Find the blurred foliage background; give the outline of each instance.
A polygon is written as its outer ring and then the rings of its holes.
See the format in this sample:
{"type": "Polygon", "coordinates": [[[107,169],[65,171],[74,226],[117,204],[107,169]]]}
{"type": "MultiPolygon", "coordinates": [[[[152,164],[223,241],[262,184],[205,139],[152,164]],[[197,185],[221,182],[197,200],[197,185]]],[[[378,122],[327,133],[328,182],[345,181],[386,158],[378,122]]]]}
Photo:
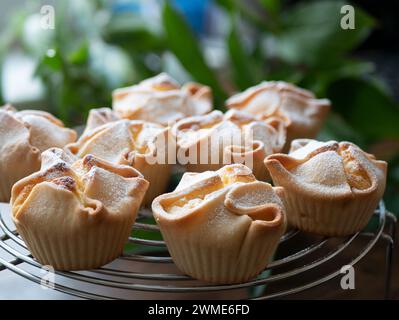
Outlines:
{"type": "MultiPolygon", "coordinates": [[[[364,7],[371,1],[358,1],[363,7],[355,6],[355,30],[340,29],[341,8],[345,3],[340,1],[236,0],[162,1],[106,0],[36,1],[32,0],[8,17],[0,35],[0,69],[3,73],[0,89],[0,103],[11,102],[18,106],[43,108],[55,114],[70,126],[83,123],[90,108],[111,106],[111,91],[118,87],[129,85],[165,70],[182,82],[191,79],[212,86],[215,99],[215,108],[223,109],[223,102],[229,95],[265,80],[285,80],[314,91],[318,97],[328,97],[333,102],[333,111],[320,135],[321,139],[350,140],[389,162],[389,175],[386,195],[387,207],[399,213],[399,106],[394,97],[399,88],[382,79],[375,60],[385,61],[395,42],[393,38],[382,39],[380,29],[393,28],[394,17],[380,20],[364,7]],[[33,71],[31,75],[40,93],[38,99],[17,99],[27,91],[23,77],[14,70],[19,66],[17,56],[25,62],[29,61],[33,71]],[[51,3],[55,9],[55,29],[43,30],[40,26],[40,6],[51,3]],[[369,55],[366,43],[377,30],[384,43],[377,48],[377,55],[369,55]],[[14,75],[13,96],[8,93],[5,73],[14,75]]],[[[386,9],[385,15],[398,11],[397,5],[382,1],[377,5],[386,9]]]]}

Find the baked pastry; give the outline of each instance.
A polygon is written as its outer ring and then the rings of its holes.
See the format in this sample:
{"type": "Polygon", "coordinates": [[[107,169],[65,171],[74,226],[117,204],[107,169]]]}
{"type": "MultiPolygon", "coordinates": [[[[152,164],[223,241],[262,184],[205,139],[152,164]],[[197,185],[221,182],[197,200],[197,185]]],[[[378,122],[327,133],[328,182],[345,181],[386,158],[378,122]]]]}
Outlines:
{"type": "Polygon", "coordinates": [[[248,167],[240,164],[226,166],[215,172],[191,173],[186,173],[174,192],[161,195],[154,200],[152,207],[154,215],[174,262],[181,271],[197,279],[209,282],[224,284],[245,282],[258,275],[267,265],[270,258],[273,254],[286,227],[284,208],[279,196],[283,196],[283,188],[273,188],[269,183],[257,181],[248,167]]]}
{"type": "Polygon", "coordinates": [[[113,93],[113,108],[120,117],[130,119],[138,119],[161,124],[166,126],[176,121],[189,116],[204,114],[210,111],[212,107],[212,93],[209,87],[196,83],[188,83],[182,86],[164,72],[156,76],[143,81],[136,85],[124,88],[116,89],[113,93]]]}
{"type": "Polygon", "coordinates": [[[236,110],[231,110],[224,114],[219,111],[214,111],[209,114],[187,118],[179,121],[172,128],[172,132],[177,142],[178,151],[177,160],[182,164],[187,164],[187,170],[191,172],[201,172],[209,170],[216,170],[227,164],[236,163],[241,163],[250,167],[258,180],[266,180],[270,177],[264,167],[264,158],[268,155],[281,151],[284,145],[285,141],[286,130],[283,122],[278,119],[274,119],[258,120],[249,114],[236,110]]]}
{"type": "Polygon", "coordinates": [[[251,113],[261,119],[278,117],[286,122],[287,130],[286,149],[288,149],[291,141],[297,138],[315,138],[319,131],[330,109],[330,101],[327,99],[316,99],[313,93],[309,91],[288,83],[280,81],[267,81],[259,84],[229,98],[226,102],[226,107],[237,109],[251,113]]]}
{"type": "Polygon", "coordinates": [[[64,148],[74,155],[81,158],[86,155],[90,154],[115,164],[129,165],[135,168],[144,175],[145,179],[149,181],[150,185],[143,202],[144,205],[148,205],[158,195],[164,192],[168,185],[171,166],[168,161],[168,137],[169,129],[157,124],[138,120],[118,120],[101,125],[90,130],[86,130],[76,143],[69,144],[64,148]]]}
{"type": "Polygon", "coordinates": [[[284,187],[288,222],[295,227],[302,230],[328,236],[343,236],[352,234],[364,228],[367,224],[384,193],[386,181],[387,162],[376,160],[374,156],[366,153],[352,143],[331,141],[327,142],[322,142],[306,139],[299,139],[292,142],[290,154],[275,154],[266,158],[265,162],[275,185],[284,187]]]}
{"type": "Polygon", "coordinates": [[[83,135],[87,133],[87,132],[104,124],[116,121],[121,120],[121,119],[112,109],[104,107],[105,108],[100,108],[90,109],[85,129],[83,135]]]}
{"type": "Polygon", "coordinates": [[[40,156],[41,152],[51,147],[62,147],[67,144],[76,140],[77,136],[75,131],[64,127],[62,122],[45,111],[27,110],[19,112],[9,105],[0,108],[0,202],[8,202],[10,199],[12,185],[20,179],[36,171],[40,168],[40,156]]]}
{"type": "Polygon", "coordinates": [[[46,151],[42,154],[42,165],[40,171],[22,179],[13,186],[11,202],[13,219],[17,229],[34,257],[43,265],[49,265],[59,270],[80,270],[97,268],[113,260],[120,255],[129,236],[139,207],[149,184],[138,171],[128,166],[115,165],[90,155],[78,160],[75,159],[60,149],[54,148],[46,151]]]}

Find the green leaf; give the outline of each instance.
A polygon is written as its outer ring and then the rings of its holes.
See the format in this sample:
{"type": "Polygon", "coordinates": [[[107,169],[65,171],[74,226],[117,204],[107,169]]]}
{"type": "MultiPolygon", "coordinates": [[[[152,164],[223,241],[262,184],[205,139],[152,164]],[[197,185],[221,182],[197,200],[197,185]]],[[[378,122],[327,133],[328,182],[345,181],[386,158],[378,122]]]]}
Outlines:
{"type": "Polygon", "coordinates": [[[267,73],[265,80],[273,81],[274,80],[279,80],[289,82],[296,84],[298,84],[304,77],[304,71],[298,68],[295,68],[291,65],[283,63],[280,61],[278,61],[278,65],[267,73]]]}
{"type": "Polygon", "coordinates": [[[260,0],[260,2],[267,11],[269,13],[270,13],[274,15],[278,13],[280,9],[280,4],[281,6],[280,0],[260,0]]]}
{"type": "Polygon", "coordinates": [[[46,75],[51,72],[61,71],[63,63],[61,55],[60,55],[58,50],[54,50],[52,55],[47,54],[43,56],[39,62],[35,71],[35,75],[39,76],[44,75],[46,75]]]}
{"type": "Polygon", "coordinates": [[[381,138],[399,138],[399,131],[398,127],[399,121],[399,106],[388,95],[372,82],[360,79],[352,78],[347,78],[336,81],[332,84],[327,91],[327,97],[332,100],[333,110],[340,113],[352,127],[361,133],[366,137],[370,139],[381,138]]]}
{"type": "Polygon", "coordinates": [[[85,41],[79,48],[68,55],[67,60],[68,62],[72,64],[76,64],[80,65],[85,63],[88,61],[89,57],[89,50],[88,43],[85,41]]]}
{"type": "Polygon", "coordinates": [[[155,51],[164,49],[165,44],[162,37],[149,30],[145,23],[140,18],[130,14],[118,14],[117,16],[112,18],[104,27],[102,31],[102,35],[105,41],[119,46],[132,53],[135,52],[142,52],[155,51]]]}
{"type": "Polygon", "coordinates": [[[366,142],[364,138],[360,133],[355,131],[347,121],[339,114],[335,112],[331,112],[326,121],[323,127],[317,136],[318,140],[325,141],[331,140],[344,141],[351,141],[363,148],[366,147],[366,142]]]}
{"type": "Polygon", "coordinates": [[[234,0],[215,0],[215,3],[226,10],[230,12],[231,12],[235,9],[235,5],[234,0]]]}
{"type": "Polygon", "coordinates": [[[169,3],[165,2],[162,13],[163,23],[166,32],[167,40],[170,49],[175,55],[186,70],[198,81],[211,86],[214,92],[220,99],[224,99],[225,95],[215,75],[206,63],[197,41],[192,32],[181,15],[175,11],[169,3]]]}
{"type": "Polygon", "coordinates": [[[325,64],[356,47],[359,44],[368,36],[375,23],[371,17],[359,8],[355,8],[355,29],[349,29],[345,30],[341,28],[341,20],[343,16],[340,11],[344,3],[340,1],[316,1],[318,2],[302,3],[287,11],[283,16],[283,31],[276,38],[277,55],[291,63],[304,63],[308,65],[316,65],[325,64]]]}
{"type": "Polygon", "coordinates": [[[252,59],[246,51],[242,44],[239,34],[233,19],[230,32],[227,38],[227,42],[234,80],[239,89],[243,90],[255,84],[253,66],[251,63],[252,59]]]}
{"type": "Polygon", "coordinates": [[[280,0],[261,0],[261,5],[265,8],[267,12],[256,10],[259,8],[251,8],[245,1],[237,0],[215,0],[216,4],[230,13],[238,13],[242,15],[247,21],[261,29],[270,30],[276,30],[275,20],[278,20],[278,14],[280,6],[280,0]]]}
{"type": "Polygon", "coordinates": [[[375,69],[373,63],[354,59],[338,59],[332,61],[327,65],[313,68],[307,71],[305,75],[298,84],[303,87],[307,88],[314,92],[317,96],[322,97],[326,96],[326,91],[330,84],[343,78],[362,77],[370,74],[375,69]]]}

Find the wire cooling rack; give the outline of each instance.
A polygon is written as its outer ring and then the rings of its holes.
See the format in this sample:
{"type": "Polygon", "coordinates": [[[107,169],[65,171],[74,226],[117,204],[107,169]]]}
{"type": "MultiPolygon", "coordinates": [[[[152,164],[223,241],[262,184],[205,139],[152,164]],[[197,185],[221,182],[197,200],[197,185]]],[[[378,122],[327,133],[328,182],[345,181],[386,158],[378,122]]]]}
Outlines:
{"type": "Polygon", "coordinates": [[[10,259],[0,258],[0,272],[7,269],[38,284],[48,286],[58,291],[82,298],[93,299],[208,299],[266,299],[282,297],[297,293],[322,284],[341,275],[342,261],[338,262],[338,257],[356,248],[357,254],[351,255],[345,264],[353,266],[368,254],[378,241],[386,241],[385,299],[389,297],[395,238],[396,217],[385,209],[384,203],[381,202],[375,212],[374,217],[377,226],[370,231],[366,230],[345,238],[335,238],[317,237],[294,230],[290,230],[280,239],[280,247],[286,248],[282,256],[278,253],[275,258],[257,278],[245,283],[229,285],[212,285],[195,280],[179,272],[169,255],[164,241],[146,239],[142,234],[159,233],[158,226],[142,222],[147,220],[145,212],[141,212],[133,228],[132,235],[139,234],[128,239],[130,250],[125,250],[124,254],[113,262],[99,269],[87,271],[70,272],[56,271],[54,275],[54,282],[43,281],[44,272],[41,265],[30,254],[11,221],[8,207],[0,212],[0,249],[6,252],[10,259]],[[281,283],[278,290],[272,288],[281,283]]]}

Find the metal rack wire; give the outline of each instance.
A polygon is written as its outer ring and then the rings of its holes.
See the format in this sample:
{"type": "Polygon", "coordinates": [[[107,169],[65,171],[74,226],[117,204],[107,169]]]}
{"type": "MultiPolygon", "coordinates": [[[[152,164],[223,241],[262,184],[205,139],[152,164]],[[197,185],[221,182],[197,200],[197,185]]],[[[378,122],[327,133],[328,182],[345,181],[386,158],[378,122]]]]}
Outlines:
{"type": "MultiPolygon", "coordinates": [[[[43,267],[32,257],[23,241],[16,232],[13,224],[7,220],[8,210],[1,210],[0,215],[0,229],[4,234],[0,236],[0,249],[13,258],[8,260],[0,256],[0,271],[7,269],[38,284],[49,286],[58,291],[82,298],[90,299],[177,298],[238,298],[267,299],[287,296],[322,284],[340,275],[342,264],[337,263],[337,257],[352,246],[363,238],[368,238],[367,242],[361,245],[358,253],[350,258],[346,265],[354,265],[364,258],[378,241],[386,241],[385,299],[389,297],[395,238],[396,217],[385,209],[383,201],[373,214],[378,226],[372,231],[363,231],[345,238],[327,238],[310,236],[296,230],[290,230],[280,239],[280,244],[288,248],[301,237],[306,239],[304,245],[281,257],[276,257],[259,277],[245,283],[229,285],[214,285],[200,282],[180,273],[174,265],[163,241],[134,237],[130,237],[128,241],[136,246],[134,252],[127,251],[119,258],[110,264],[96,270],[73,272],[55,271],[55,283],[43,282],[43,267]],[[305,282],[292,286],[293,280],[303,277],[306,273],[308,276],[305,282]],[[284,282],[286,286],[278,290],[270,290],[270,285],[284,282]]],[[[133,235],[138,229],[142,232],[160,232],[157,226],[142,222],[144,215],[140,214],[133,228],[133,235]]]]}

